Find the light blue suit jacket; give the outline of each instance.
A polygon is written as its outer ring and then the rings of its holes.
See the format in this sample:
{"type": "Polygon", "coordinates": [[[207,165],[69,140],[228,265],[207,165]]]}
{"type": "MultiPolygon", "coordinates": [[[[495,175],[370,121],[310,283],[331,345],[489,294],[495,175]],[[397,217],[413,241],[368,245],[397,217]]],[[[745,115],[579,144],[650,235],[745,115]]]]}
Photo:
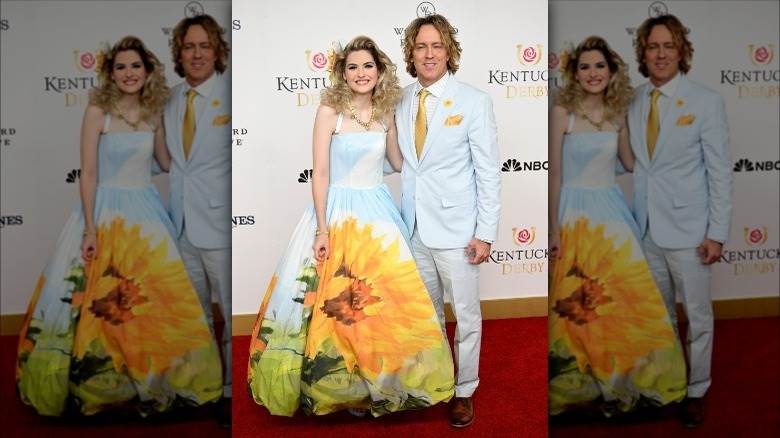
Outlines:
{"type": "Polygon", "coordinates": [[[637,88],[636,95],[629,109],[628,116],[632,148],[636,157],[634,172],[634,214],[640,229],[640,235],[644,237],[649,223],[655,243],[662,248],[677,249],[697,247],[705,237],[720,242],[726,242],[729,232],[732,204],[732,165],[729,147],[728,126],[723,98],[715,92],[690,80],[681,74],[676,91],[661,121],[659,135],[652,159],[648,156],[646,137],[647,115],[642,110],[642,101],[652,88],[649,82],[637,88]]]}
{"type": "Polygon", "coordinates": [[[500,209],[500,174],[496,127],[491,98],[487,94],[458,81],[454,76],[450,76],[429,125],[423,150],[419,161],[416,153],[412,128],[411,106],[414,95],[415,83],[406,87],[396,113],[398,139],[404,159],[401,175],[402,184],[401,213],[411,235],[416,224],[420,238],[427,247],[439,249],[463,248],[473,237],[491,241],[496,241],[500,209]]]}
{"type": "Polygon", "coordinates": [[[194,246],[205,249],[229,248],[231,243],[231,90],[228,76],[216,74],[215,81],[210,95],[196,116],[196,130],[188,160],[184,156],[182,141],[182,119],[186,103],[185,93],[188,87],[184,82],[174,87],[164,113],[167,146],[172,158],[170,173],[170,214],[176,230],[176,238],[180,237],[186,221],[187,237],[194,246]]]}

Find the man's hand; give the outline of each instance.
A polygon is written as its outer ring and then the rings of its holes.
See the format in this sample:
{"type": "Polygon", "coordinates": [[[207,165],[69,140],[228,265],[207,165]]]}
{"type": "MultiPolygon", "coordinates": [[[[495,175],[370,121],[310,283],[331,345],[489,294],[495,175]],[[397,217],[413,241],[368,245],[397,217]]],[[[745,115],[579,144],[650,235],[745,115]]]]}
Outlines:
{"type": "Polygon", "coordinates": [[[701,262],[706,265],[710,265],[716,261],[721,257],[722,249],[722,243],[706,238],[702,242],[697,248],[697,252],[701,259],[701,262]]]}
{"type": "Polygon", "coordinates": [[[469,258],[469,263],[474,264],[479,264],[485,261],[490,254],[491,244],[482,241],[476,238],[472,238],[468,244],[466,250],[467,257],[469,258]]]}

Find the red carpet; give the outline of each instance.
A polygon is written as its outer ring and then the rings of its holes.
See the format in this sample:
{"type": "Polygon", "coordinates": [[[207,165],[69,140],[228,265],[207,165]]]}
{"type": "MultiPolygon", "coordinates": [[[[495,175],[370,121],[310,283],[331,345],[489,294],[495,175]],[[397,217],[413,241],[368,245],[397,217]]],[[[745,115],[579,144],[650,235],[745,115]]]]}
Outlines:
{"type": "MultiPolygon", "coordinates": [[[[448,425],[446,405],[440,404],[425,410],[396,413],[377,418],[357,419],[344,412],[317,417],[299,414],[292,418],[272,416],[248,396],[245,385],[249,336],[234,337],[234,366],[233,437],[372,437],[415,438],[449,436],[532,437],[545,437],[547,433],[547,400],[546,396],[547,374],[546,358],[547,354],[546,318],[519,319],[484,321],[480,369],[480,384],[475,395],[476,419],[469,428],[458,430],[448,425]]],[[[454,326],[447,324],[451,335],[454,326]]]]}
{"type": "Polygon", "coordinates": [[[696,429],[686,429],[680,423],[676,405],[653,412],[648,412],[640,419],[638,414],[631,418],[608,420],[601,418],[569,418],[553,422],[550,429],[551,437],[661,437],[780,437],[780,348],[780,317],[734,320],[718,320],[715,324],[714,347],[712,365],[712,384],[705,399],[705,423],[696,429]]]}

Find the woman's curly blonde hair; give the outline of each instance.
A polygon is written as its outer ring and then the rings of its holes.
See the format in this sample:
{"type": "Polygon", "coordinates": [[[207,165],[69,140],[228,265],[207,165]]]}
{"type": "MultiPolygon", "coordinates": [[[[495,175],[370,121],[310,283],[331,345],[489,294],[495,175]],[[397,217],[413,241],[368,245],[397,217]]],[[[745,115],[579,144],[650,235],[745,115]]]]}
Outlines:
{"type": "Polygon", "coordinates": [[[356,51],[364,50],[370,53],[376,64],[379,74],[376,85],[373,91],[372,100],[377,118],[392,112],[401,95],[401,89],[396,73],[396,67],[388,56],[378,48],[373,40],[365,36],[356,36],[344,48],[336,53],[332,63],[330,77],[331,85],[322,91],[321,98],[322,104],[329,106],[340,112],[347,110],[352,97],[352,92],[345,79],[346,59],[349,54],[356,51]]]}
{"type": "Polygon", "coordinates": [[[625,113],[633,97],[633,91],[627,71],[627,66],[620,56],[613,50],[603,38],[596,36],[590,36],[581,42],[568,57],[562,69],[562,75],[564,84],[557,94],[555,100],[555,104],[562,106],[570,112],[580,115],[584,115],[583,101],[586,94],[576,77],[580,56],[587,51],[598,51],[605,57],[610,73],[610,81],[604,92],[604,121],[619,122],[625,113]]]}
{"type": "Polygon", "coordinates": [[[139,38],[132,36],[126,36],[114,45],[108,52],[99,67],[98,74],[99,86],[90,91],[90,104],[97,106],[105,111],[115,114],[119,113],[118,102],[122,93],[112,78],[112,74],[116,57],[120,52],[133,51],[137,53],[143,63],[147,76],[139,97],[140,107],[140,120],[150,123],[164,108],[170,94],[170,90],[166,83],[163,66],[155,55],[147,49],[143,42],[139,38]]]}

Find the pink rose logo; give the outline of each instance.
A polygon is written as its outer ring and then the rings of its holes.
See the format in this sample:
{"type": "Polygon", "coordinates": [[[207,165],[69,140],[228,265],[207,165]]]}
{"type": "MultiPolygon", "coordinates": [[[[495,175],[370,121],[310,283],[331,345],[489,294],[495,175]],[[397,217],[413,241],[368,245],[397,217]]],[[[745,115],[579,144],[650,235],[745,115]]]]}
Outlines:
{"type": "Polygon", "coordinates": [[[750,231],[749,238],[750,242],[754,244],[759,243],[763,238],[763,234],[761,230],[759,229],[754,229],[750,231]]]}
{"type": "Polygon", "coordinates": [[[518,232],[517,237],[518,242],[524,244],[528,243],[531,237],[531,232],[527,229],[523,229],[518,232]]]}
{"type": "Polygon", "coordinates": [[[537,50],[533,47],[529,47],[523,50],[523,60],[528,63],[531,63],[535,61],[538,55],[537,50]]]}
{"type": "Polygon", "coordinates": [[[764,46],[762,46],[755,50],[754,54],[754,58],[757,63],[761,63],[762,64],[767,62],[770,56],[769,50],[764,46]]]}
{"type": "Polygon", "coordinates": [[[80,64],[82,68],[86,69],[90,69],[95,66],[96,62],[96,58],[93,54],[89,52],[86,52],[80,55],[80,64]]]}
{"type": "Polygon", "coordinates": [[[550,53],[548,57],[548,69],[552,70],[556,68],[559,64],[560,63],[560,59],[557,54],[553,53],[550,53]]]}
{"type": "Polygon", "coordinates": [[[531,243],[535,240],[535,227],[531,227],[529,228],[513,228],[514,240],[516,244],[521,245],[527,245],[531,243]]]}
{"type": "Polygon", "coordinates": [[[311,62],[313,67],[317,69],[322,69],[326,67],[328,63],[328,58],[326,54],[321,52],[318,52],[312,56],[311,62]]]}
{"type": "Polygon", "coordinates": [[[752,229],[745,227],[744,230],[744,237],[746,242],[750,245],[759,245],[763,244],[767,241],[768,237],[768,232],[767,227],[759,227],[752,229]]]}

